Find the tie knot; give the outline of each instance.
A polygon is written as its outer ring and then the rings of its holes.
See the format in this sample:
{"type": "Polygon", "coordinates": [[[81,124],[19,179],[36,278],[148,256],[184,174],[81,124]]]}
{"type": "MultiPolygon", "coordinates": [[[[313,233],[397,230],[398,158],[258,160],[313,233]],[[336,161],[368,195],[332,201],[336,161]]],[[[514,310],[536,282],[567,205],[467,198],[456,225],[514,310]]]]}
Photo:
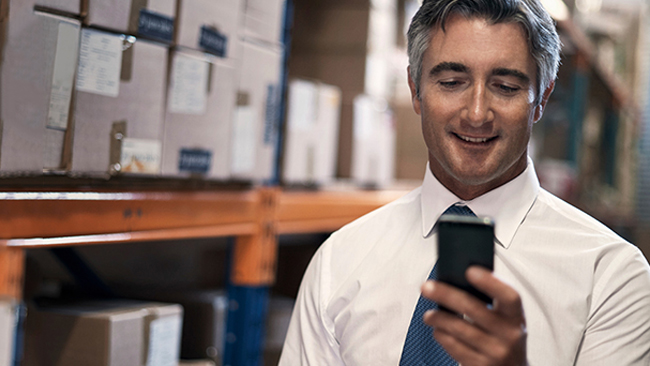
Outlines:
{"type": "Polygon", "coordinates": [[[450,215],[469,216],[476,216],[476,215],[470,208],[465,205],[457,204],[455,204],[451,206],[441,215],[450,215]]]}

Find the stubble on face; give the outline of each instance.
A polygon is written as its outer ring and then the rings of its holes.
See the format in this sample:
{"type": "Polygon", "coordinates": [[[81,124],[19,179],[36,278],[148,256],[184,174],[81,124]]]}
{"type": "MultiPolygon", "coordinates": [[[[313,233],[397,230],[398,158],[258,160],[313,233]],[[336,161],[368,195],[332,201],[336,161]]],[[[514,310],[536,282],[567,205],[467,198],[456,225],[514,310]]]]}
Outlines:
{"type": "Polygon", "coordinates": [[[422,129],[429,152],[430,169],[438,180],[461,199],[469,200],[479,196],[511,180],[523,172],[527,165],[527,147],[533,124],[540,118],[545,101],[540,106],[534,105],[536,67],[528,48],[525,32],[520,25],[513,23],[488,24],[484,19],[451,16],[448,21],[444,32],[440,29],[432,29],[430,46],[424,56],[422,70],[420,98],[416,96],[413,82],[409,79],[415,111],[422,117],[422,129]]]}

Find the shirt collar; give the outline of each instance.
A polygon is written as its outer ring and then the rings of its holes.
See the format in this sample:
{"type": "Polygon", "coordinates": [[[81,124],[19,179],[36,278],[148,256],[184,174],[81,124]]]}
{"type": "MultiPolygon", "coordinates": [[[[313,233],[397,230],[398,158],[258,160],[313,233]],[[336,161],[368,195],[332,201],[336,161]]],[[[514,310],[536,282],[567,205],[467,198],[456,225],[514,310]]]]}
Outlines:
{"type": "Polygon", "coordinates": [[[434,231],[435,225],[442,214],[448,207],[456,203],[467,205],[471,210],[479,216],[489,216],[495,221],[495,235],[497,242],[505,248],[509,247],[514,236],[536,199],[539,191],[539,183],[532,160],[528,157],[528,163],[524,172],[507,183],[470,201],[463,201],[441,184],[431,172],[428,163],[422,187],[421,202],[423,236],[428,238],[434,231]]]}

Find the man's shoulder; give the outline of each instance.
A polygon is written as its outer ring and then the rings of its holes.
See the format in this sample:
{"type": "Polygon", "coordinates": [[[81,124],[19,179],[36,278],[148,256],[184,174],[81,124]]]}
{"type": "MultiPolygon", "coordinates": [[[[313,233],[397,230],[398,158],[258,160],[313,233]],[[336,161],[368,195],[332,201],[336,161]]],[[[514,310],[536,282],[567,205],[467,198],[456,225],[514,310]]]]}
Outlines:
{"type": "Polygon", "coordinates": [[[421,204],[420,202],[421,190],[420,186],[401,197],[370,212],[347,224],[337,231],[335,234],[340,235],[350,234],[354,232],[377,232],[395,225],[402,225],[415,219],[421,215],[420,210],[421,204]]]}
{"type": "Polygon", "coordinates": [[[529,216],[543,226],[560,231],[564,228],[567,235],[575,235],[579,236],[588,235],[596,235],[602,240],[609,242],[627,242],[621,237],[603,223],[578,208],[545,190],[541,189],[536,203],[532,211],[529,216]]]}
{"type": "Polygon", "coordinates": [[[388,237],[402,234],[411,229],[417,224],[421,217],[420,188],[417,188],[401,197],[370,212],[347,224],[332,234],[321,248],[327,251],[334,257],[344,256],[350,258],[363,255],[374,248],[377,243],[386,241],[388,237]]]}

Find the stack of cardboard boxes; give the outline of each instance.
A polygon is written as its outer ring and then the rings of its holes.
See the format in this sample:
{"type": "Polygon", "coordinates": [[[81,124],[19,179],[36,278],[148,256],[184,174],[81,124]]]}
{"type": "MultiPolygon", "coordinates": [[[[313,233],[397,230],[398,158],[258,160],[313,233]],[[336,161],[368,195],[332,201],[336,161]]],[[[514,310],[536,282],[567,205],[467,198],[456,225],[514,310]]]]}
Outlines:
{"type": "Polygon", "coordinates": [[[284,11],[284,0],[263,1],[243,0],[26,0],[1,0],[0,5],[0,118],[2,125],[0,148],[0,172],[7,174],[42,174],[44,170],[83,176],[114,174],[139,174],[170,177],[196,176],[223,180],[231,178],[265,180],[275,171],[275,158],[278,136],[282,48],[280,40],[284,11]]]}
{"type": "Polygon", "coordinates": [[[51,304],[30,309],[25,325],[26,329],[24,365],[31,366],[57,365],[138,366],[147,365],[178,366],[183,309],[180,305],[159,303],[150,303],[122,300],[104,301],[89,301],[63,305],[51,304]]]}
{"type": "MultiPolygon", "coordinates": [[[[281,42],[285,0],[0,0],[0,175],[39,175],[45,172],[78,176],[104,176],[112,174],[133,174],[168,177],[198,177],[223,180],[233,178],[260,181],[271,179],[275,169],[280,114],[283,50],[281,42]]],[[[180,349],[182,309],[179,305],[142,303],[136,304],[99,302],[34,308],[26,320],[27,365],[177,365],[180,349]]],[[[12,364],[15,328],[4,325],[16,322],[13,303],[0,302],[0,366],[12,364]]],[[[201,348],[200,356],[211,356],[217,365],[223,353],[224,318],[211,323],[197,322],[211,334],[193,346],[201,348]]],[[[215,313],[223,314],[225,299],[222,293],[204,307],[215,307],[215,313]]],[[[187,301],[188,307],[201,301],[187,301]]]]}
{"type": "Polygon", "coordinates": [[[336,175],[336,163],[339,119],[340,121],[341,93],[338,87],[308,80],[295,79],[290,82],[287,102],[288,108],[283,161],[283,180],[286,185],[301,185],[306,184],[325,185],[333,180],[336,175]]]}
{"type": "Polygon", "coordinates": [[[12,299],[4,298],[0,298],[0,366],[12,366],[18,363],[15,340],[17,320],[16,302],[12,299]]]}
{"type": "MultiPolygon", "coordinates": [[[[366,115],[355,111],[359,106],[355,101],[358,96],[364,94],[381,104],[390,97],[392,84],[391,57],[396,41],[396,5],[393,1],[377,0],[294,0],[295,8],[293,40],[289,63],[289,77],[313,79],[336,86],[341,90],[341,105],[338,147],[337,175],[341,177],[351,177],[360,184],[383,185],[390,181],[394,174],[392,169],[388,177],[382,177],[382,172],[374,171],[369,175],[364,173],[369,168],[366,160],[353,156],[360,152],[363,156],[374,155],[369,159],[375,162],[373,166],[392,166],[393,157],[388,154],[377,156],[370,151],[363,152],[363,147],[389,142],[387,149],[394,149],[394,131],[389,131],[388,135],[393,135],[388,141],[376,141],[366,144],[358,140],[367,140],[369,136],[359,136],[354,133],[359,130],[356,125],[369,123],[355,120],[355,116],[366,115]],[[368,177],[375,177],[368,183],[368,177]]],[[[385,118],[391,118],[390,109],[385,109],[385,118]]]]}

